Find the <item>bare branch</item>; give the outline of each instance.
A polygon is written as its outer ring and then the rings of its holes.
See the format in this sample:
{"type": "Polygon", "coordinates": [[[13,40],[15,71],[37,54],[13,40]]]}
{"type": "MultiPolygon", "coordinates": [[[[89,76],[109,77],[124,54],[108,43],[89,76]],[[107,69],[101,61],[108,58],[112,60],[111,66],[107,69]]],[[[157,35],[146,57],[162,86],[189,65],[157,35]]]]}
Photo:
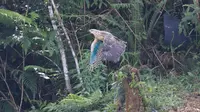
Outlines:
{"type": "Polygon", "coordinates": [[[154,54],[161,65],[167,74],[167,71],[159,58],[155,52],[154,48],[152,48],[154,54]]]}
{"type": "Polygon", "coordinates": [[[24,89],[23,80],[20,82],[22,82],[21,85],[21,97],[20,101],[19,112],[21,112],[22,102],[23,104],[24,93],[24,89]]]}

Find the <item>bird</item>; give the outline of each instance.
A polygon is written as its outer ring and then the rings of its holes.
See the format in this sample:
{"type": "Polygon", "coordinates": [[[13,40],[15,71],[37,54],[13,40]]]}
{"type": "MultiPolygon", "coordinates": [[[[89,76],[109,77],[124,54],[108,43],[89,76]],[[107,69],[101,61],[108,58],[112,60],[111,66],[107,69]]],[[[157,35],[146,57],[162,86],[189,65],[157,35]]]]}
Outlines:
{"type": "Polygon", "coordinates": [[[90,55],[90,65],[94,67],[98,66],[101,62],[106,61],[116,63],[120,61],[120,57],[122,56],[125,51],[127,44],[126,42],[118,38],[109,32],[95,29],[90,29],[89,32],[94,35],[94,39],[90,47],[91,54],[90,55]]]}

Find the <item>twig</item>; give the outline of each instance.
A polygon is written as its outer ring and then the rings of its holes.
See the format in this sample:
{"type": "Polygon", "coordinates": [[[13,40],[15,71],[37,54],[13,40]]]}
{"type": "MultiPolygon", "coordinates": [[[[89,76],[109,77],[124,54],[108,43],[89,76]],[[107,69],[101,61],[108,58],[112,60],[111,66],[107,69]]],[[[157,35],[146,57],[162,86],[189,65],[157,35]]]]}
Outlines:
{"type": "Polygon", "coordinates": [[[5,98],[3,99],[8,99],[6,95],[1,91],[0,90],[0,94],[5,98]]]}
{"type": "Polygon", "coordinates": [[[174,39],[174,32],[172,32],[173,34],[170,44],[170,48],[172,56],[173,64],[173,68],[175,68],[174,55],[174,51],[172,43],[174,39]]]}
{"type": "Polygon", "coordinates": [[[152,27],[150,23],[150,26],[147,33],[148,38],[150,36],[152,31],[157,23],[160,17],[161,16],[167,2],[167,1],[163,4],[163,6],[161,6],[162,9],[158,9],[158,10],[156,10],[156,13],[154,13],[152,17],[153,18],[153,21],[156,21],[154,23],[152,23],[152,27]],[[157,15],[159,16],[157,17],[157,15]],[[158,18],[156,19],[156,17],[158,18]],[[158,12],[157,12],[158,11],[158,12]],[[159,15],[158,14],[159,14],[159,15]],[[156,19],[156,20],[155,19],[156,19]]]}
{"type": "Polygon", "coordinates": [[[12,94],[9,86],[5,79],[3,79],[5,84],[6,84],[6,88],[7,87],[10,98],[15,109],[18,110],[18,107],[16,103],[15,104],[15,100],[12,94]]]}
{"type": "MultiPolygon", "coordinates": [[[[22,102],[23,104],[24,92],[24,82],[22,78],[21,80],[21,96],[19,108],[19,112],[21,112],[22,102]]],[[[23,70],[25,66],[25,59],[26,57],[24,51],[23,53],[23,58],[22,56],[23,60],[23,70]]],[[[20,86],[20,85],[19,84],[19,86],[20,86]]]]}
{"type": "Polygon", "coordinates": [[[165,71],[167,74],[167,72],[164,66],[157,55],[156,54],[154,48],[152,48],[154,54],[161,65],[165,71]]]}
{"type": "Polygon", "coordinates": [[[15,107],[15,106],[11,100],[10,100],[1,90],[0,93],[3,97],[5,99],[0,100],[2,101],[3,100],[8,102],[11,106],[15,107]]]}
{"type": "MultiPolygon", "coordinates": [[[[4,79],[2,79],[6,85],[6,86],[8,90],[9,95],[12,101],[15,105],[17,108],[16,102],[15,104],[15,100],[12,94],[9,86],[6,80],[6,75],[7,77],[6,73],[7,75],[6,70],[6,63],[3,67],[4,76],[1,77],[4,79]]],[[[2,59],[1,61],[3,62],[2,59]]]]}
{"type": "Polygon", "coordinates": [[[83,3],[84,7],[84,23],[85,25],[85,20],[86,8],[86,1],[84,0],[84,5],[83,3]]]}
{"type": "MultiPolygon", "coordinates": [[[[31,102],[31,100],[27,92],[26,93],[26,89],[22,88],[25,90],[23,90],[25,95],[26,95],[27,98],[31,105],[32,105],[31,102]]],[[[16,81],[19,86],[20,84],[16,81]]],[[[20,86],[18,87],[21,89],[22,89],[20,86]]]]}
{"type": "Polygon", "coordinates": [[[172,57],[176,62],[183,66],[186,66],[184,65],[174,57],[172,57]]]}
{"type": "Polygon", "coordinates": [[[56,63],[46,56],[41,54],[37,52],[35,53],[38,54],[42,56],[51,62],[57,67],[60,72],[62,72],[62,70],[60,68],[56,63]]]}
{"type": "MultiPolygon", "coordinates": [[[[77,29],[78,30],[82,29],[83,28],[87,25],[94,21],[95,21],[103,16],[106,16],[112,12],[112,10],[110,10],[105,14],[99,15],[95,18],[91,20],[87,23],[86,23],[77,29]]],[[[108,10],[105,10],[100,13],[100,14],[105,12],[106,11],[108,10]]]]}
{"type": "MultiPolygon", "coordinates": [[[[122,16],[115,8],[114,10],[119,16],[123,21],[131,32],[134,36],[137,41],[138,41],[141,46],[145,48],[142,44],[140,40],[141,39],[138,39],[136,35],[132,29],[122,16]]],[[[135,47],[135,49],[136,49],[136,48],[135,47]]]]}
{"type": "Polygon", "coordinates": [[[22,79],[21,83],[22,81],[21,86],[21,97],[20,101],[19,112],[21,112],[22,103],[23,103],[24,92],[24,88],[23,79],[22,79]]]}
{"type": "Polygon", "coordinates": [[[76,31],[77,33],[77,30],[75,30],[71,21],[70,21],[72,29],[73,29],[74,35],[75,36],[78,47],[79,53],[82,60],[81,48],[80,50],[80,45],[77,35],[76,31]]]}
{"type": "Polygon", "coordinates": [[[194,47],[192,45],[187,51],[185,54],[184,58],[187,58],[185,57],[189,54],[190,50],[194,47]]]}
{"type": "Polygon", "coordinates": [[[120,17],[126,25],[131,32],[132,32],[135,37],[135,38],[139,40],[134,32],[127,22],[126,22],[119,12],[115,9],[114,10],[120,17]]]}

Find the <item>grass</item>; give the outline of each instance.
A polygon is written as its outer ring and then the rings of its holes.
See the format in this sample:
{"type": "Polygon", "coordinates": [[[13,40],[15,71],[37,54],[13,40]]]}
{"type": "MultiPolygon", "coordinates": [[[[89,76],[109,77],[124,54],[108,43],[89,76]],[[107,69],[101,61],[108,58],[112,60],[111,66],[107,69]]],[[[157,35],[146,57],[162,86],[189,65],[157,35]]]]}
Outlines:
{"type": "Polygon", "coordinates": [[[141,94],[143,97],[145,103],[146,109],[147,112],[154,111],[152,110],[156,110],[159,112],[167,112],[169,109],[183,105],[183,96],[186,94],[193,92],[199,92],[200,90],[200,76],[192,74],[191,72],[186,73],[188,74],[184,74],[180,76],[171,76],[160,78],[159,79],[154,75],[150,75],[149,73],[145,73],[141,74],[141,80],[143,83],[143,85],[141,87],[141,94]]]}

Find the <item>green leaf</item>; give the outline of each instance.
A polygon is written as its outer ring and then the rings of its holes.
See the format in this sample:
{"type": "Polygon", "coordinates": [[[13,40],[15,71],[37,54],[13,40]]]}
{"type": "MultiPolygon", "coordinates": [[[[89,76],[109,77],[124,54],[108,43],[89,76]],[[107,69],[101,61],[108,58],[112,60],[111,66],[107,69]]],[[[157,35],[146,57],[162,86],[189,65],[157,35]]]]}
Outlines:
{"type": "Polygon", "coordinates": [[[30,15],[32,20],[35,20],[39,18],[39,15],[35,12],[31,12],[30,15]]]}
{"type": "Polygon", "coordinates": [[[21,45],[22,43],[22,48],[24,49],[25,53],[26,55],[28,51],[28,49],[29,49],[31,45],[31,41],[26,37],[25,36],[22,40],[21,45]]]}
{"type": "Polygon", "coordinates": [[[20,79],[24,82],[23,83],[26,87],[30,89],[34,96],[37,92],[37,78],[34,73],[30,72],[24,72],[20,75],[20,79]]]}
{"type": "Polygon", "coordinates": [[[16,25],[20,26],[20,25],[25,24],[34,25],[35,27],[36,23],[35,25],[31,19],[24,16],[16,12],[4,9],[0,9],[0,23],[14,27],[16,25]]]}

